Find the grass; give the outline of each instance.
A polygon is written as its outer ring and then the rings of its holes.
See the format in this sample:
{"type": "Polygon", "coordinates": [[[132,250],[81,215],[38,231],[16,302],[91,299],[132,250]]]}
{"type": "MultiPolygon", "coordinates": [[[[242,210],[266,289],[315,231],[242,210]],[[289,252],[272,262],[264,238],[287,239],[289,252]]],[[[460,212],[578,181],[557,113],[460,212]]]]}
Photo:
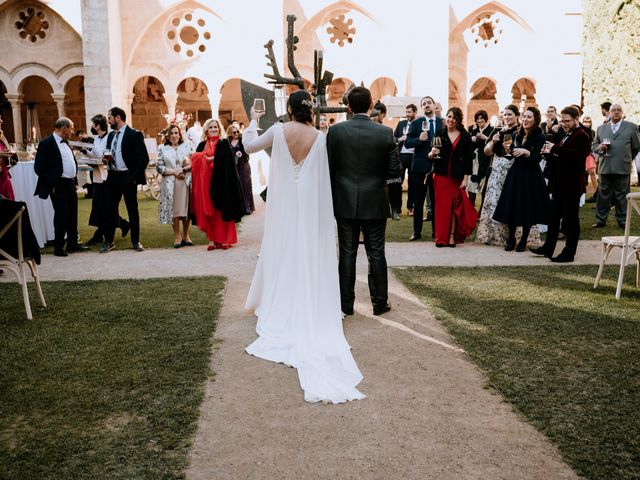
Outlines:
{"type": "MultiPolygon", "coordinates": [[[[605,236],[618,236],[623,235],[623,231],[617,225],[613,209],[610,213],[606,228],[596,229],[590,227],[596,222],[595,215],[595,204],[586,204],[580,210],[581,236],[581,240],[599,240],[605,236]]],[[[403,214],[399,221],[388,220],[387,225],[386,242],[407,242],[413,231],[413,217],[406,216],[406,191],[403,195],[403,214]]],[[[631,232],[632,235],[640,235],[640,218],[636,215],[632,217],[631,232]]],[[[424,242],[431,240],[431,222],[425,222],[423,225],[422,237],[424,242]]],[[[481,197],[479,194],[476,199],[476,209],[480,206],[481,197]]],[[[466,241],[475,241],[475,232],[466,241]]],[[[631,191],[640,191],[640,188],[633,187],[631,191]]]]}
{"type": "Polygon", "coordinates": [[[470,356],[487,374],[490,382],[533,424],[556,444],[567,461],[579,474],[591,479],[640,479],[640,309],[640,289],[634,289],[635,268],[629,268],[621,301],[616,301],[614,295],[617,268],[606,267],[601,288],[594,291],[592,287],[596,266],[572,266],[559,268],[540,267],[446,268],[411,268],[395,270],[398,276],[433,312],[470,356]]]}
{"type": "Polygon", "coordinates": [[[224,280],[218,277],[198,278],[43,283],[43,291],[50,305],[44,310],[33,297],[34,321],[26,321],[18,284],[0,284],[0,327],[3,331],[0,341],[0,479],[158,479],[183,478],[189,449],[194,435],[205,382],[208,375],[212,335],[220,308],[224,280]]]}

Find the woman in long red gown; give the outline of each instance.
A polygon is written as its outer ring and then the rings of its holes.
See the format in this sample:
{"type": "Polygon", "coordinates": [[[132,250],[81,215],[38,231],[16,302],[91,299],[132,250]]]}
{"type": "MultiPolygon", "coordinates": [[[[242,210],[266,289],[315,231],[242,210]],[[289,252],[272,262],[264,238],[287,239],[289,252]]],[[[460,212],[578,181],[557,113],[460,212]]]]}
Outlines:
{"type": "Polygon", "coordinates": [[[455,247],[457,243],[462,243],[472,233],[476,226],[478,214],[468,197],[466,190],[473,165],[473,144],[470,136],[463,126],[463,115],[461,109],[452,106],[447,113],[445,121],[446,127],[436,134],[441,138],[442,148],[432,148],[429,156],[433,161],[433,179],[435,195],[435,242],[437,247],[455,247]]]}
{"type": "Polygon", "coordinates": [[[240,184],[229,142],[224,137],[220,122],[216,119],[208,119],[203,128],[203,139],[191,157],[192,171],[191,210],[195,218],[195,224],[206,234],[209,241],[208,250],[227,249],[237,242],[237,234],[235,225],[245,212],[240,184]]]}

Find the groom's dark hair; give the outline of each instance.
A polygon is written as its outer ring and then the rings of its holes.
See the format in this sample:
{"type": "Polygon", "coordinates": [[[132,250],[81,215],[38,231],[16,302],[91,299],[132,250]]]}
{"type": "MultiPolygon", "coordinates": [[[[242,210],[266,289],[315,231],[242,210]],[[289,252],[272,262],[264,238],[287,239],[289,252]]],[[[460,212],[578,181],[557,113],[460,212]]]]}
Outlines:
{"type": "Polygon", "coordinates": [[[348,97],[348,104],[351,110],[355,114],[362,113],[366,113],[369,109],[371,105],[372,99],[370,91],[365,87],[355,87],[349,92],[348,97]]]}

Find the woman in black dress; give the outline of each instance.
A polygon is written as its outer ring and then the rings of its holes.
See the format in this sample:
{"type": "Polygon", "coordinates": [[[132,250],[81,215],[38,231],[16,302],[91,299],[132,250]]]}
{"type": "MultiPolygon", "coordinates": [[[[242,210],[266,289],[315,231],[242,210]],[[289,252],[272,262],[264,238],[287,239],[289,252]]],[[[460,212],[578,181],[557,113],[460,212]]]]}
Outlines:
{"type": "Polygon", "coordinates": [[[227,134],[233,153],[243,193],[246,214],[251,214],[255,209],[252,189],[251,168],[249,162],[249,156],[245,151],[242,141],[240,129],[232,124],[227,129],[227,134]]]}
{"type": "Polygon", "coordinates": [[[515,160],[507,175],[502,192],[493,216],[494,220],[508,225],[509,235],[505,250],[510,251],[514,249],[519,252],[526,250],[528,236],[532,226],[536,224],[548,224],[549,200],[540,164],[541,156],[540,152],[545,142],[545,136],[539,126],[541,118],[540,111],[534,107],[528,107],[522,115],[522,123],[512,143],[508,148],[515,160]],[[521,239],[516,249],[515,231],[518,225],[523,227],[521,239]]]}

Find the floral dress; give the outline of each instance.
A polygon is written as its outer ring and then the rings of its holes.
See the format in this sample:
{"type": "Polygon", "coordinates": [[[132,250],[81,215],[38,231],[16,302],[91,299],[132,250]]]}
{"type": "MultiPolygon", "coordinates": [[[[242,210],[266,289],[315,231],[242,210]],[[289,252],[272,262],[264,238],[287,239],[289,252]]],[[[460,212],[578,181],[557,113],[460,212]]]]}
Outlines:
{"type": "Polygon", "coordinates": [[[178,179],[173,175],[166,175],[167,170],[172,170],[178,167],[186,166],[189,162],[189,157],[192,153],[191,144],[188,142],[184,142],[176,148],[169,145],[162,145],[158,147],[158,158],[156,166],[156,170],[163,176],[159,193],[158,220],[160,224],[171,224],[174,218],[182,218],[188,216],[189,206],[189,187],[191,178],[191,174],[188,172],[184,179],[178,179]]]}

